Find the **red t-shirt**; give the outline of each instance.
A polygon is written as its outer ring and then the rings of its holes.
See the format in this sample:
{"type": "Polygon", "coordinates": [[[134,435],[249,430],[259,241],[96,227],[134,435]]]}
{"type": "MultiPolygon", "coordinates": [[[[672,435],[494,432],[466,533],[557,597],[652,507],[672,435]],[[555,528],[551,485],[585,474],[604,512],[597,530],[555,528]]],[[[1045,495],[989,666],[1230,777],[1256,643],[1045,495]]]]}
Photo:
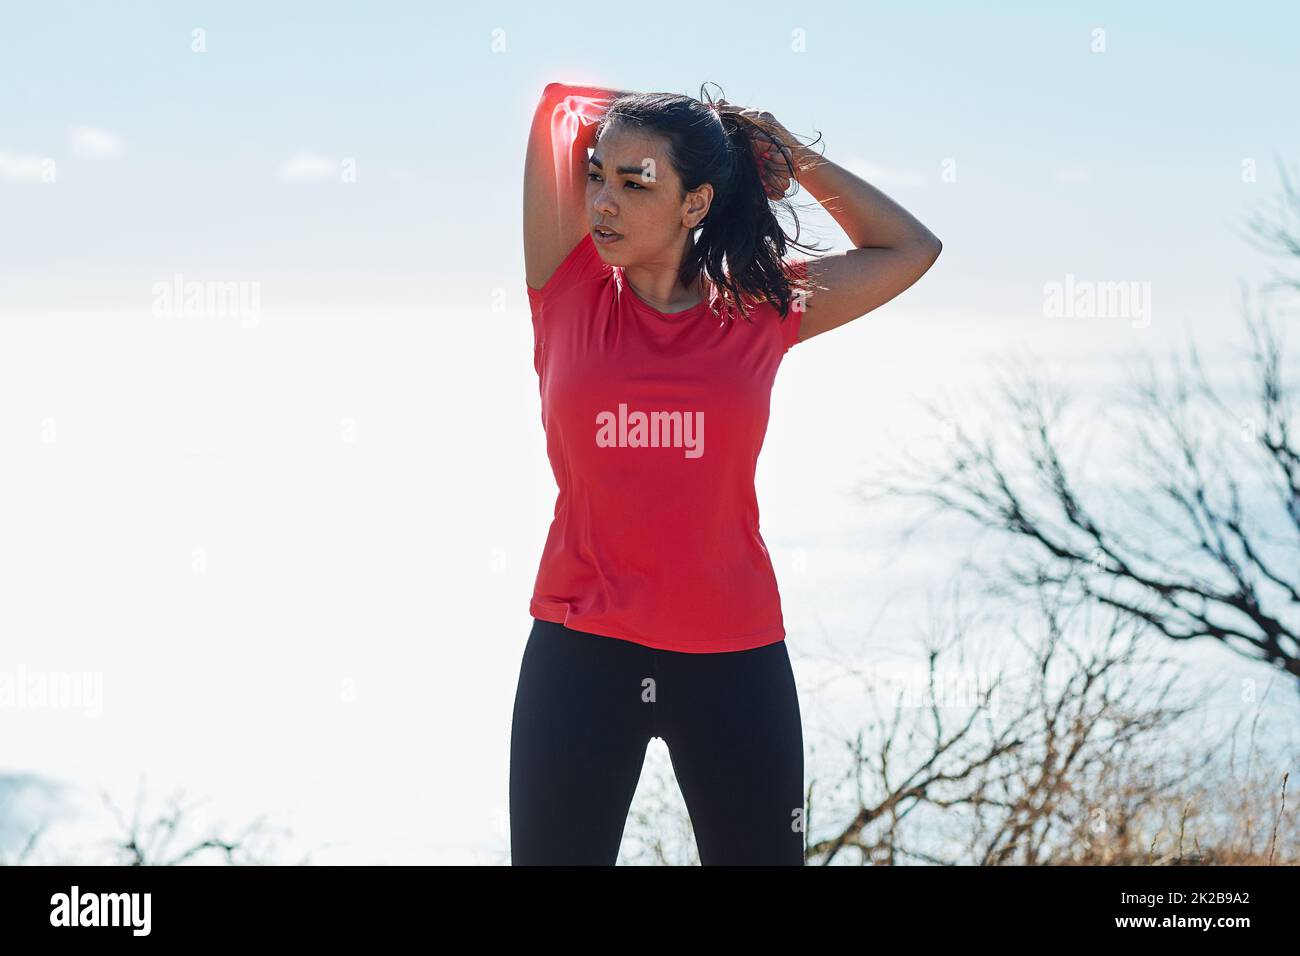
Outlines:
{"type": "MultiPolygon", "coordinates": [[[[679,313],[662,314],[636,295],[619,268],[605,264],[588,232],[539,291],[528,286],[547,451],[559,492],[530,603],[531,616],[577,630],[668,650],[701,653],[750,649],[783,640],[785,633],[775,572],[761,534],[753,477],[768,422],[770,393],[781,359],[796,341],[802,312],[791,308],[783,321],[770,302],[751,308],[752,325],[739,317],[726,321],[711,313],[707,300],[679,313]]],[[[806,261],[792,263],[804,276],[806,261]]]]}

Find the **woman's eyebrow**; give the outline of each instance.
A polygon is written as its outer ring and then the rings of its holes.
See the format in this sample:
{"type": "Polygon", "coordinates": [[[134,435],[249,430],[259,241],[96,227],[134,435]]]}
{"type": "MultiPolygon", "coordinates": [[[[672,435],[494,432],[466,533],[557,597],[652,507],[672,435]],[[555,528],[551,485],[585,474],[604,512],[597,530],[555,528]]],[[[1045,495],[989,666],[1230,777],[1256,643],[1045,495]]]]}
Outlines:
{"type": "MultiPolygon", "coordinates": [[[[617,167],[616,173],[621,174],[641,175],[644,171],[642,166],[634,165],[626,165],[617,167]]],[[[603,170],[603,165],[601,161],[596,155],[590,156],[590,163],[603,170]]]]}

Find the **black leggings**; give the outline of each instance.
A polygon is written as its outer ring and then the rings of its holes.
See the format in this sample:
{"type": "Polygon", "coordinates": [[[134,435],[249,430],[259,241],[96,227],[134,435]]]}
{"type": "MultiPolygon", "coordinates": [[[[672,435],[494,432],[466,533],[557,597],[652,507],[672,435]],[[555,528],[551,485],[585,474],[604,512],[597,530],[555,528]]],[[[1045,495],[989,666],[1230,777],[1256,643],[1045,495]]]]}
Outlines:
{"type": "Polygon", "coordinates": [[[650,738],[659,736],[669,748],[671,763],[691,819],[702,865],[803,865],[804,850],[802,729],[795,683],[784,640],[751,650],[715,653],[690,653],[659,650],[629,641],[572,630],[563,625],[535,619],[523,655],[513,713],[509,775],[510,832],[512,865],[614,865],[650,738]]]}

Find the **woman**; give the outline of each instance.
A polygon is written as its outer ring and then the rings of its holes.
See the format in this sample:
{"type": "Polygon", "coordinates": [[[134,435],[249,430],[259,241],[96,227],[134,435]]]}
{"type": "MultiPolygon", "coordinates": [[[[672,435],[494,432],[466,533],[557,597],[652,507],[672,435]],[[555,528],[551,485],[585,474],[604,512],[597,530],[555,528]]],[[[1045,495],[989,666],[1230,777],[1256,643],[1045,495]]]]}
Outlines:
{"type": "Polygon", "coordinates": [[[753,481],[776,370],[789,347],[856,319],[899,294],[925,273],[940,253],[940,241],[911,215],[864,181],[800,143],[769,113],[673,94],[644,94],[554,83],[545,88],[533,119],[524,175],[524,252],[547,448],[559,492],[529,608],[534,623],[523,654],[513,714],[509,781],[512,863],[614,865],[650,737],[663,739],[688,808],[702,864],[803,864],[803,729],[775,577],[761,534],[753,481]],[[811,250],[785,234],[773,212],[794,180],[813,194],[847,233],[855,249],[806,261],[784,259],[789,244],[811,250]]]}

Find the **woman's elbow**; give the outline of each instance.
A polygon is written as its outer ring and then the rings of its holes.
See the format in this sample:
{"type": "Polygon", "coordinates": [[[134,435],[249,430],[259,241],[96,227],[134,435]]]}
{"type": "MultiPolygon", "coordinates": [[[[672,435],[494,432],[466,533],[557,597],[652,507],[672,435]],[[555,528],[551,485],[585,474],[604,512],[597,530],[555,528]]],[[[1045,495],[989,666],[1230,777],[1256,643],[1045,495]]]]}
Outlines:
{"type": "Polygon", "coordinates": [[[922,244],[926,250],[932,264],[938,258],[942,251],[943,246],[941,240],[932,233],[927,230],[921,240],[922,244]]]}

